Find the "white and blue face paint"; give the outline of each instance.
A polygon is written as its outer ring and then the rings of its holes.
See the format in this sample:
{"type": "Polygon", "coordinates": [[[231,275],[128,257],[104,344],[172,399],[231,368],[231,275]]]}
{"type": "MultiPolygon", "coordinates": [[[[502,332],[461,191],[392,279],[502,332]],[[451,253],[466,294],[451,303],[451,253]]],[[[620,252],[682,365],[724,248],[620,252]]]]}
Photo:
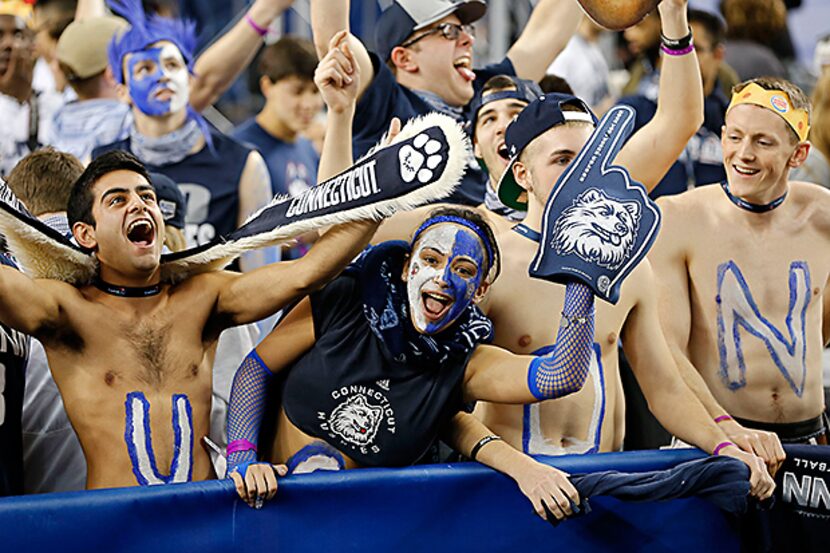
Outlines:
{"type": "Polygon", "coordinates": [[[470,304],[486,272],[486,254],[480,239],[470,230],[452,223],[445,223],[426,229],[420,237],[412,254],[409,267],[407,289],[412,321],[416,329],[423,334],[436,334],[453,323],[470,304]]]}
{"type": "Polygon", "coordinates": [[[128,89],[131,98],[140,111],[149,116],[160,116],[176,112],[186,107],[189,100],[189,75],[187,65],[177,47],[167,42],[161,42],[142,51],[133,53],[127,61],[128,89]]]}

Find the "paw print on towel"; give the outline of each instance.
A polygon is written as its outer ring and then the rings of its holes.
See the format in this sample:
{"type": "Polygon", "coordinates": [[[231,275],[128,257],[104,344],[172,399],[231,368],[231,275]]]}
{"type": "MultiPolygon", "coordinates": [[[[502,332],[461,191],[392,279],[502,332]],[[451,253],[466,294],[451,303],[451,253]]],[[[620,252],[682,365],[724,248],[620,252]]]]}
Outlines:
{"type": "Polygon", "coordinates": [[[418,135],[413,139],[412,144],[406,144],[399,151],[400,170],[401,178],[407,183],[411,182],[417,177],[420,183],[426,183],[433,179],[433,172],[444,159],[440,153],[441,143],[437,140],[430,138],[427,134],[423,133],[418,135]]]}

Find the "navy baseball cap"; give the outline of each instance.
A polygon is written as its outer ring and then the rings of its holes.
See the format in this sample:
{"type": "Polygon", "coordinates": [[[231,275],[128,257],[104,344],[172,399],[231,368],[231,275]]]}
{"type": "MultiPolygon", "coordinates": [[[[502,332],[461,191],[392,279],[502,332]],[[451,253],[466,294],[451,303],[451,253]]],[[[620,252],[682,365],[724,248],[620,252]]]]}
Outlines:
{"type": "Polygon", "coordinates": [[[185,225],[186,201],[185,197],[175,182],[167,176],[160,173],[151,172],[149,175],[156,194],[159,207],[162,213],[165,224],[170,225],[181,230],[185,225]]]}
{"type": "Polygon", "coordinates": [[[516,99],[529,103],[543,95],[542,90],[536,82],[509,75],[497,75],[488,79],[481,91],[477,91],[470,105],[470,122],[469,133],[474,138],[479,110],[491,102],[506,99],[516,99]],[[499,88],[491,89],[481,92],[491,83],[496,80],[500,80],[499,88]]]}
{"type": "Polygon", "coordinates": [[[587,105],[577,97],[568,94],[550,93],[541,96],[526,106],[507,128],[505,134],[505,143],[510,159],[498,185],[498,196],[500,201],[510,208],[521,210],[527,210],[527,203],[519,200],[519,196],[525,191],[515,180],[512,169],[524,149],[536,138],[551,128],[570,121],[582,121],[597,125],[596,117],[587,105]],[[562,110],[565,105],[577,107],[579,111],[562,110]]]}
{"type": "Polygon", "coordinates": [[[381,60],[385,62],[389,59],[392,50],[406,40],[411,34],[432,24],[451,14],[456,15],[462,24],[469,24],[481,18],[486,11],[486,3],[482,0],[394,0],[390,6],[382,12],[376,23],[375,32],[375,49],[381,60]]]}

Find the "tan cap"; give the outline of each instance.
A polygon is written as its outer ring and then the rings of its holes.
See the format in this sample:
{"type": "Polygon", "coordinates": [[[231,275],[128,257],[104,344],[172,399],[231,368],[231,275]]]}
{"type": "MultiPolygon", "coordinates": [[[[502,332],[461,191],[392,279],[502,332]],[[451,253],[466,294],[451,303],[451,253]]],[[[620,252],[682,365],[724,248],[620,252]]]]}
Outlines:
{"type": "Polygon", "coordinates": [[[126,21],[117,17],[101,16],[72,22],[61,35],[57,44],[57,60],[71,73],[66,76],[70,81],[89,78],[104,71],[108,64],[108,46],[116,32],[127,27],[126,21]]]}

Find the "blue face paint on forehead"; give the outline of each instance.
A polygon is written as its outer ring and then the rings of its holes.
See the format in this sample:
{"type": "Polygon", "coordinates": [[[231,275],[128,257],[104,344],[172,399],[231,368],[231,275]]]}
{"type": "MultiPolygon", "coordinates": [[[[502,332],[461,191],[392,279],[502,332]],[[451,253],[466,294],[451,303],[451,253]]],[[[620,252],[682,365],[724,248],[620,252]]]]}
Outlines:
{"type": "Polygon", "coordinates": [[[446,315],[438,321],[429,324],[426,329],[428,333],[436,332],[452,324],[470,305],[475,293],[482,281],[485,270],[485,253],[481,242],[473,232],[465,229],[457,229],[451,251],[447,257],[442,279],[448,286],[447,292],[451,295],[454,301],[446,315]],[[466,278],[453,270],[455,261],[460,257],[464,257],[474,261],[476,268],[476,275],[466,278]]]}

